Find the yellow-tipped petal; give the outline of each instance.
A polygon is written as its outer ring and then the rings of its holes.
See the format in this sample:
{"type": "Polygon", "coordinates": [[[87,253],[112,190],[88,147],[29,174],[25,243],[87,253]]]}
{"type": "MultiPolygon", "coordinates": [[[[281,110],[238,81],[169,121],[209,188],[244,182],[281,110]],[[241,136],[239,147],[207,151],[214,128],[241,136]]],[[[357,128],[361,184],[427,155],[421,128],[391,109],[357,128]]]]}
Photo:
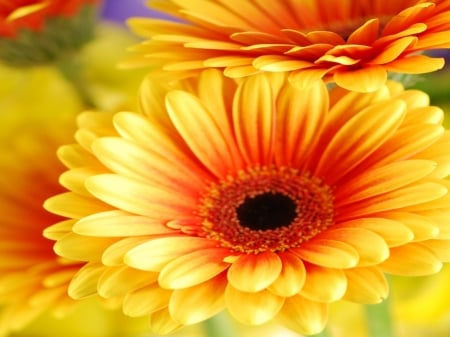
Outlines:
{"type": "Polygon", "coordinates": [[[343,299],[358,303],[373,304],[379,303],[388,296],[389,288],[388,283],[379,267],[368,267],[366,268],[357,268],[345,270],[345,274],[348,281],[347,290],[343,298],[343,299]]]}
{"type": "Polygon", "coordinates": [[[345,274],[342,270],[326,268],[311,265],[307,265],[306,270],[306,281],[300,293],[302,296],[312,301],[323,302],[333,302],[342,298],[346,292],[347,286],[347,280],[345,274]]]}
{"type": "Polygon", "coordinates": [[[221,275],[208,281],[190,288],[175,290],[170,298],[169,311],[175,320],[187,325],[195,324],[205,320],[213,316],[225,308],[224,294],[227,282],[225,275],[221,275]]]}
{"type": "Polygon", "coordinates": [[[281,272],[282,268],[282,261],[276,254],[269,251],[263,253],[257,254],[241,255],[238,260],[231,265],[228,271],[228,280],[233,287],[244,292],[257,292],[267,288],[277,279],[281,272]]]}
{"type": "Polygon", "coordinates": [[[268,289],[275,294],[280,296],[287,297],[292,296],[300,292],[304,284],[306,277],[306,272],[305,267],[301,259],[295,255],[291,253],[287,252],[282,252],[278,254],[282,262],[282,269],[280,274],[278,278],[270,285],[268,289]]]}
{"type": "Polygon", "coordinates": [[[233,317],[241,323],[253,325],[259,325],[269,321],[276,315],[283,305],[285,299],[266,290],[250,293],[246,292],[242,292],[234,288],[230,285],[227,285],[225,293],[225,299],[228,310],[233,317]]]}
{"type": "Polygon", "coordinates": [[[138,317],[146,315],[158,311],[167,307],[169,303],[170,296],[172,295],[172,291],[167,290],[160,287],[156,282],[147,286],[131,292],[125,295],[123,302],[123,313],[131,317],[138,317]]]}

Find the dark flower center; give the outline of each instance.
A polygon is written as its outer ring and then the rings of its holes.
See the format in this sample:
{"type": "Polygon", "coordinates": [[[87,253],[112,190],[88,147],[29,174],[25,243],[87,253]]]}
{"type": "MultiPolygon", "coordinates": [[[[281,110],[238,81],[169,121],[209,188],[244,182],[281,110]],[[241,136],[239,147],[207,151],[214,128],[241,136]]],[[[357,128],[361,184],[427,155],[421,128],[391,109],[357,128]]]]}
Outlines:
{"type": "Polygon", "coordinates": [[[251,197],[245,198],[244,202],[239,205],[236,210],[239,223],[243,226],[255,230],[260,230],[275,229],[281,227],[290,225],[297,216],[296,207],[296,203],[287,195],[280,193],[267,192],[251,197]]]}
{"type": "Polygon", "coordinates": [[[319,179],[292,168],[284,167],[258,167],[247,169],[214,184],[209,187],[199,204],[198,214],[202,222],[202,229],[199,235],[218,241],[221,246],[228,247],[236,251],[248,253],[257,253],[265,251],[281,251],[298,246],[312,238],[333,224],[334,207],[332,189],[319,179]]]}

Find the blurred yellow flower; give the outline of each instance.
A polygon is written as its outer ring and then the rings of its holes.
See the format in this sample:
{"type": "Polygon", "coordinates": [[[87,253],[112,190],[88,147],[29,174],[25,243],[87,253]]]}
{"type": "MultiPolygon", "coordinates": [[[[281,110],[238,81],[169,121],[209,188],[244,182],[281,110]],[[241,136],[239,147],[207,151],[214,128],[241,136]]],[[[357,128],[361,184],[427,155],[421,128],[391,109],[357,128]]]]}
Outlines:
{"type": "Polygon", "coordinates": [[[50,196],[62,190],[57,180],[63,168],[56,157],[55,152],[60,144],[69,141],[71,132],[74,128],[74,116],[82,105],[72,88],[63,80],[55,70],[48,68],[39,68],[22,71],[0,68],[2,79],[1,92],[0,105],[2,113],[0,117],[0,257],[0,335],[5,335],[11,330],[20,330],[42,312],[51,306],[56,314],[63,315],[75,302],[67,296],[67,285],[80,265],[57,256],[53,253],[52,242],[43,238],[42,231],[48,225],[62,219],[45,211],[42,206],[43,201],[50,196]],[[63,105],[54,97],[64,97],[63,105]]]}
{"type": "Polygon", "coordinates": [[[77,144],[62,147],[58,155],[69,169],[59,180],[69,191],[46,200],[46,208],[71,220],[46,228],[45,235],[56,240],[55,251],[62,256],[87,263],[70,283],[69,294],[77,299],[97,293],[106,298],[124,296],[123,311],[130,316],[150,315],[152,327],[157,333],[164,334],[204,320],[225,309],[241,323],[259,325],[275,319],[304,334],[313,334],[323,329],[328,317],[328,304],[343,299],[363,303],[378,303],[387,296],[388,288],[384,273],[412,276],[436,273],[450,257],[448,249],[450,233],[447,221],[450,212],[448,175],[450,168],[448,149],[450,134],[442,128],[443,111],[430,105],[427,95],[392,82],[371,94],[348,92],[339,88],[329,92],[321,81],[303,91],[289,84],[283,74],[260,74],[235,82],[214,69],[179,86],[165,88],[148,78],[141,90],[141,113],[123,112],[116,114],[86,112],[78,118],[77,144]]]}
{"type": "Polygon", "coordinates": [[[446,0],[399,0],[393,1],[307,0],[303,1],[195,0],[188,1],[172,0],[155,0],[149,2],[152,7],[174,17],[176,21],[145,18],[134,18],[129,21],[135,32],[148,40],[134,48],[135,54],[126,64],[133,66],[149,65],[179,77],[191,76],[206,68],[220,68],[228,77],[239,78],[263,71],[274,72],[290,72],[289,81],[302,88],[311,85],[318,80],[335,81],[338,85],[353,91],[366,92],[377,90],[385,83],[388,71],[413,74],[430,72],[444,67],[444,60],[420,55],[423,51],[440,48],[449,48],[450,20],[450,2],[446,0]]]}

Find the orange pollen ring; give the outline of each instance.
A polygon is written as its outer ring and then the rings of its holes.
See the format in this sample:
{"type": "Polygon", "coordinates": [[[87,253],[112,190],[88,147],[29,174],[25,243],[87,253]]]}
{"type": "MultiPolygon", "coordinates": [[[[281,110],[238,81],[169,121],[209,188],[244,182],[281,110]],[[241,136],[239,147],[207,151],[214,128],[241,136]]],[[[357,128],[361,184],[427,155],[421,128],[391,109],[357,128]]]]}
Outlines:
{"type": "Polygon", "coordinates": [[[238,252],[257,253],[268,251],[276,252],[299,246],[303,242],[307,241],[333,224],[333,217],[334,211],[332,190],[319,179],[308,174],[301,173],[295,169],[286,167],[278,168],[258,167],[239,172],[235,177],[230,177],[210,187],[205,195],[201,200],[198,213],[202,220],[202,228],[205,236],[209,238],[220,242],[221,246],[230,248],[238,252]],[[274,218],[270,212],[279,214],[285,220],[284,209],[275,209],[286,200],[296,208],[288,224],[282,224],[274,223],[262,229],[258,229],[258,215],[263,214],[271,220],[261,220],[270,222],[274,218]],[[246,207],[254,207],[249,214],[255,214],[255,226],[249,226],[243,223],[239,210],[246,207]],[[271,203],[273,199],[279,198],[274,205],[255,206],[255,199],[262,196],[271,203]]]}

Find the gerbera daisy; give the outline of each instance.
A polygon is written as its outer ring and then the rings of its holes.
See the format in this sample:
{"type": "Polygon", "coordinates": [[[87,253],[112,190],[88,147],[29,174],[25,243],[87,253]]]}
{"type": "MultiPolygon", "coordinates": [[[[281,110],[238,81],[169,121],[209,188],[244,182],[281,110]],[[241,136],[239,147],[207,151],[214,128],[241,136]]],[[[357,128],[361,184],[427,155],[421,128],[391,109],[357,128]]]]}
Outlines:
{"type": "Polygon", "coordinates": [[[391,82],[373,93],[347,92],[339,88],[329,93],[321,80],[304,90],[291,85],[282,74],[260,74],[237,81],[226,78],[218,70],[209,70],[180,88],[164,89],[147,79],[141,90],[141,113],[121,112],[114,115],[88,112],[79,117],[78,145],[63,146],[58,153],[69,169],[60,180],[70,191],[46,200],[45,208],[76,221],[70,231],[58,224],[47,229],[46,234],[60,233],[54,250],[63,257],[87,262],[69,286],[69,294],[77,299],[97,292],[104,297],[124,296],[123,311],[130,316],[150,315],[153,328],[160,334],[205,320],[226,308],[239,322],[256,325],[275,319],[304,334],[318,333],[326,324],[328,303],[344,299],[364,303],[377,303],[387,296],[388,287],[383,273],[418,275],[435,273],[449,259],[449,181],[444,179],[450,171],[449,135],[441,125],[444,113],[438,108],[429,106],[427,95],[419,91],[404,91],[400,84],[391,82]]]}
{"type": "Polygon", "coordinates": [[[149,2],[153,7],[171,15],[179,20],[173,21],[144,18],[131,18],[130,23],[135,32],[149,40],[134,48],[136,55],[126,63],[132,65],[148,65],[154,68],[177,73],[181,78],[210,67],[222,69],[227,77],[239,78],[262,71],[275,72],[290,72],[289,80],[300,88],[306,87],[323,78],[327,81],[335,81],[338,85],[350,90],[362,92],[374,91],[386,82],[387,71],[412,74],[431,72],[443,67],[444,59],[428,57],[419,53],[431,49],[450,47],[450,0],[352,1],[337,1],[321,0],[313,1],[203,0],[185,1],[171,0],[167,1],[155,0],[149,2]]]}
{"type": "Polygon", "coordinates": [[[78,49],[93,37],[93,28],[95,20],[96,7],[100,1],[96,0],[1,0],[0,5],[0,60],[7,64],[20,66],[54,61],[63,53],[78,49]]]}
{"type": "Polygon", "coordinates": [[[0,118],[0,254],[0,336],[8,335],[10,331],[21,329],[41,313],[52,307],[55,314],[61,315],[67,312],[74,302],[67,294],[68,283],[80,266],[79,262],[70,262],[53,253],[53,242],[44,238],[42,234],[43,229],[61,218],[44,210],[42,204],[45,199],[63,190],[56,180],[64,168],[55,155],[57,147],[68,140],[70,132],[74,129],[75,111],[81,108],[80,102],[69,86],[50,69],[38,69],[27,75],[15,73],[15,77],[1,68],[2,79],[7,80],[9,92],[3,83],[0,104],[2,111],[0,118]],[[54,97],[65,97],[63,108],[54,102],[54,97]],[[36,115],[30,114],[29,110],[35,110],[36,115]],[[39,109],[48,109],[45,114],[39,109]],[[17,97],[29,103],[18,101],[17,97]],[[19,93],[14,90],[20,87],[19,93]]]}

